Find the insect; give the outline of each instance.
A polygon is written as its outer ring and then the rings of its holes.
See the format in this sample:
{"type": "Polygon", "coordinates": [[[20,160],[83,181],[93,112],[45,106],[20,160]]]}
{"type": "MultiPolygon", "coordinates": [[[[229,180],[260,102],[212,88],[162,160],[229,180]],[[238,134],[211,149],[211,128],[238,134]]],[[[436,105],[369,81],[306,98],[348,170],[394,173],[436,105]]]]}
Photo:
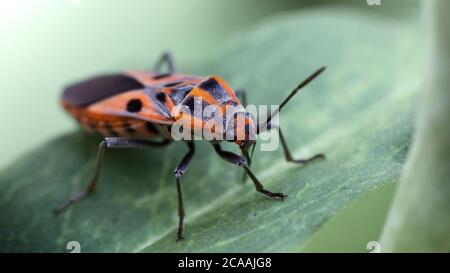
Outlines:
{"type": "MultiPolygon", "coordinates": [[[[130,71],[119,74],[107,75],[92,78],[68,87],[64,90],[61,103],[64,108],[89,132],[100,134],[104,138],[99,145],[94,174],[86,188],[57,207],[54,211],[57,215],[72,204],[76,203],[95,191],[105,150],[112,148],[129,148],[159,146],[167,145],[174,141],[171,132],[171,126],[181,117],[173,114],[174,107],[183,106],[191,109],[195,106],[194,99],[201,98],[205,104],[221,107],[227,105],[242,106],[241,102],[246,105],[245,90],[234,90],[222,79],[218,76],[201,77],[176,73],[174,62],[170,54],[164,53],[155,65],[154,72],[146,71],[130,71]],[[165,64],[167,71],[162,73],[165,64]]],[[[240,148],[242,156],[222,149],[218,140],[210,140],[215,151],[221,158],[244,169],[244,174],[249,176],[257,191],[273,199],[284,201],[287,195],[267,190],[250,169],[251,157],[248,150],[256,144],[255,135],[270,129],[277,129],[286,161],[294,163],[305,164],[320,158],[325,158],[321,153],[307,159],[294,159],[289,150],[280,128],[271,123],[272,118],[276,116],[296,93],[324,71],[326,67],[322,67],[309,76],[295,88],[291,92],[278,108],[269,115],[265,121],[255,125],[254,118],[246,112],[240,113],[244,119],[245,125],[241,132],[244,137],[239,139],[235,137],[231,140],[240,148]]],[[[178,198],[178,213],[179,219],[177,241],[184,239],[184,218],[185,214],[181,182],[181,178],[186,171],[194,155],[194,140],[181,140],[187,145],[188,151],[175,168],[174,173],[178,198]]],[[[236,129],[233,122],[232,130],[236,129]]]]}

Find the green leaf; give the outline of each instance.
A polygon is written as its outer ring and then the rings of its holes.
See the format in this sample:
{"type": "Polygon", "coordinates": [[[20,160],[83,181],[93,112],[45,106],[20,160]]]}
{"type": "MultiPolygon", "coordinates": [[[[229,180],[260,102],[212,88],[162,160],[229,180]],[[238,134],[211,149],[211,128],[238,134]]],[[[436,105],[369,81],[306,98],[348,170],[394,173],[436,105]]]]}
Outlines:
{"type": "Polygon", "coordinates": [[[183,188],[187,215],[185,242],[176,243],[177,203],[173,169],[186,151],[185,145],[177,143],[165,149],[107,151],[96,194],[69,209],[57,218],[50,211],[59,203],[82,189],[92,175],[98,140],[77,132],[58,137],[23,157],[0,175],[0,251],[45,251],[66,252],[66,242],[80,241],[82,252],[100,252],[245,251],[297,251],[340,210],[362,194],[382,184],[397,181],[410,143],[412,128],[412,115],[420,79],[422,56],[420,42],[410,22],[337,9],[322,10],[291,14],[271,20],[250,32],[239,35],[213,60],[202,66],[184,70],[205,74],[220,74],[235,87],[245,87],[249,93],[249,101],[258,104],[277,104],[301,80],[320,66],[327,65],[328,70],[292,101],[281,115],[281,125],[296,158],[306,157],[322,151],[327,155],[327,160],[302,167],[286,163],[281,152],[255,152],[253,169],[267,189],[288,194],[289,198],[283,202],[273,201],[255,192],[251,182],[241,183],[241,170],[218,158],[208,143],[199,143],[194,161],[183,177],[183,188]]]}
{"type": "Polygon", "coordinates": [[[429,49],[429,64],[425,79],[425,83],[421,96],[421,102],[418,113],[417,128],[410,154],[404,168],[400,182],[386,223],[381,237],[382,251],[387,252],[450,252],[450,185],[449,181],[450,169],[450,93],[448,87],[450,83],[450,20],[448,13],[450,2],[439,0],[424,1],[427,13],[429,39],[431,43],[429,49]]]}

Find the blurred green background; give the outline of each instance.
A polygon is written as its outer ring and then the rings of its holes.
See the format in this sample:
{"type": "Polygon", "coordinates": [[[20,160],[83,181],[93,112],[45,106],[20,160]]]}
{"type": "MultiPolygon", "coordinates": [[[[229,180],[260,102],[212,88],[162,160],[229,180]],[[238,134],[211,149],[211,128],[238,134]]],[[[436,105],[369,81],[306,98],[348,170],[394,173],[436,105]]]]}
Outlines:
{"type": "MultiPolygon", "coordinates": [[[[58,106],[61,89],[68,83],[100,72],[151,68],[156,58],[164,51],[169,50],[174,55],[180,68],[189,74],[189,68],[209,59],[238,32],[249,30],[259,22],[272,16],[279,16],[292,10],[316,8],[322,5],[335,5],[347,8],[358,9],[362,12],[379,13],[383,16],[417,16],[417,1],[384,1],[381,7],[369,7],[365,0],[309,1],[229,0],[225,1],[191,0],[164,1],[160,0],[144,1],[68,0],[14,1],[0,0],[0,105],[0,119],[3,145],[0,160],[0,168],[4,168],[25,152],[53,137],[73,129],[76,125],[58,106]]],[[[378,239],[396,185],[389,185],[367,194],[332,220],[302,251],[366,251],[367,242],[378,239]]]]}

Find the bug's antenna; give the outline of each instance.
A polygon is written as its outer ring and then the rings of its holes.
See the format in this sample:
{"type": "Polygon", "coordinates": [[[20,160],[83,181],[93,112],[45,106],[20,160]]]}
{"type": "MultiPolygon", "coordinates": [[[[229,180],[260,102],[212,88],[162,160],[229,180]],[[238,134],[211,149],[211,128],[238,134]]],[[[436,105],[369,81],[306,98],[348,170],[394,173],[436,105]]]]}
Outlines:
{"type": "Polygon", "coordinates": [[[261,124],[258,124],[258,133],[260,132],[259,128],[264,128],[266,125],[270,123],[271,119],[277,115],[285,105],[289,102],[291,98],[297,94],[297,92],[308,84],[323,72],[326,68],[325,65],[317,70],[304,80],[295,88],[291,91],[291,92],[280,105],[275,111],[271,113],[271,114],[267,119],[266,121],[261,124]]]}

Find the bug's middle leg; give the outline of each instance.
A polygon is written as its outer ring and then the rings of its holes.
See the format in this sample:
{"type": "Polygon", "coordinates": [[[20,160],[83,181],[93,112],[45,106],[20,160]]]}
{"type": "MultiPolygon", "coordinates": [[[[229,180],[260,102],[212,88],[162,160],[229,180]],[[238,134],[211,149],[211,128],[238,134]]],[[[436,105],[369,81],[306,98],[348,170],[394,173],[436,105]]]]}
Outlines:
{"type": "Polygon", "coordinates": [[[282,201],[288,196],[282,193],[274,193],[266,190],[262,184],[249,168],[245,159],[238,155],[231,152],[222,150],[219,144],[213,144],[215,150],[219,155],[220,157],[229,162],[243,168],[248,175],[251,179],[254,184],[256,190],[261,193],[273,199],[278,199],[282,201]]]}
{"type": "Polygon", "coordinates": [[[90,182],[86,188],[82,191],[78,193],[64,202],[54,209],[54,213],[57,214],[61,212],[69,206],[78,202],[83,198],[95,191],[98,178],[100,171],[101,165],[104,155],[105,150],[108,148],[131,148],[157,146],[164,146],[170,143],[170,141],[164,140],[162,142],[158,142],[143,140],[133,140],[124,138],[114,137],[108,137],[103,140],[99,145],[96,162],[96,166],[94,174],[90,182]]]}
{"type": "Polygon", "coordinates": [[[185,212],[184,208],[182,191],[181,186],[181,177],[187,169],[191,161],[195,151],[193,141],[185,142],[188,146],[189,150],[188,152],[177,166],[174,172],[176,180],[176,184],[178,197],[178,207],[179,221],[177,237],[177,241],[184,240],[184,220],[185,212]]]}

